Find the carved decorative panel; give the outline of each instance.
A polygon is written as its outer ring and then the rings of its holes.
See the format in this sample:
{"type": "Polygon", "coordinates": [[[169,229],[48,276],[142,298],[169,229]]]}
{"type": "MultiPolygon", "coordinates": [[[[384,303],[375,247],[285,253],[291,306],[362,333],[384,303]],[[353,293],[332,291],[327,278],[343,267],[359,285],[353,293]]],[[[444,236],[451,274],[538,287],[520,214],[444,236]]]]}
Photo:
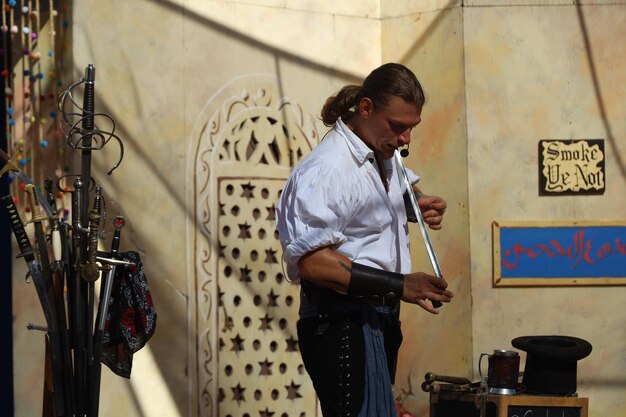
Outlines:
{"type": "Polygon", "coordinates": [[[275,205],[285,181],[294,165],[315,146],[319,139],[314,125],[297,104],[279,95],[275,77],[258,75],[236,79],[211,98],[193,132],[188,176],[189,234],[191,262],[190,293],[194,295],[190,303],[190,319],[193,330],[190,334],[190,376],[195,384],[191,395],[192,409],[202,416],[231,417],[304,417],[317,415],[316,398],[298,351],[296,328],[299,285],[287,281],[281,260],[282,253],[275,229],[275,205]]]}

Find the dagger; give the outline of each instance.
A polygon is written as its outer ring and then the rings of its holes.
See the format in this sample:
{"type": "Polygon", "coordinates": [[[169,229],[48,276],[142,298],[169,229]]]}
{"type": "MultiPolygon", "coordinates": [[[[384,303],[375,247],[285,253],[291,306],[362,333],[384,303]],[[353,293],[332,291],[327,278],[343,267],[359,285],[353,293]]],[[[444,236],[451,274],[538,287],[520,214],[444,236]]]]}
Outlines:
{"type": "Polygon", "coordinates": [[[97,325],[94,337],[94,348],[90,376],[90,380],[88,417],[98,417],[101,370],[102,342],[105,328],[111,292],[115,275],[116,267],[120,265],[131,265],[133,263],[117,259],[120,241],[121,229],[125,226],[125,221],[122,216],[118,216],[113,220],[114,230],[114,235],[111,244],[110,258],[98,257],[96,259],[105,264],[104,268],[107,272],[103,277],[101,284],[101,296],[98,311],[97,325]]]}

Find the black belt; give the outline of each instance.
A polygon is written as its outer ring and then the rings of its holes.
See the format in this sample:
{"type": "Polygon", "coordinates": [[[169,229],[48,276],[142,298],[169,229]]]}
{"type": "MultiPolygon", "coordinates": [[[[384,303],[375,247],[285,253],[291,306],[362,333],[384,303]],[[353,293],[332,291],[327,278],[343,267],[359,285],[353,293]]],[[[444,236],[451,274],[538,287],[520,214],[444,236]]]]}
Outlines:
{"type": "Polygon", "coordinates": [[[302,289],[307,293],[306,304],[302,305],[300,309],[301,317],[309,317],[328,314],[329,313],[354,310],[359,308],[359,305],[366,304],[374,306],[381,306],[392,309],[398,308],[400,304],[400,299],[395,296],[380,296],[376,295],[368,296],[357,296],[339,293],[331,289],[320,286],[307,281],[302,281],[302,289]],[[307,308],[312,306],[312,309],[307,308]]]}
{"type": "Polygon", "coordinates": [[[373,295],[369,296],[358,297],[356,298],[362,300],[370,304],[376,306],[398,307],[400,303],[400,301],[397,297],[393,296],[386,296],[373,295]]]}

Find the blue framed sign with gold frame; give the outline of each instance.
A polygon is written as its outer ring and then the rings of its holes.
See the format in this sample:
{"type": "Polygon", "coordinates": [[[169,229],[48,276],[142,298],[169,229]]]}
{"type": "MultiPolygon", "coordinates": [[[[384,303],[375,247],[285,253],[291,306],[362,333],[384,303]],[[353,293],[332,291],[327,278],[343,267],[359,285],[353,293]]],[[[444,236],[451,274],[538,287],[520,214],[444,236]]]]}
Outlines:
{"type": "Polygon", "coordinates": [[[626,222],[494,222],[492,224],[493,250],[493,286],[539,286],[582,285],[626,285],[626,222]]]}

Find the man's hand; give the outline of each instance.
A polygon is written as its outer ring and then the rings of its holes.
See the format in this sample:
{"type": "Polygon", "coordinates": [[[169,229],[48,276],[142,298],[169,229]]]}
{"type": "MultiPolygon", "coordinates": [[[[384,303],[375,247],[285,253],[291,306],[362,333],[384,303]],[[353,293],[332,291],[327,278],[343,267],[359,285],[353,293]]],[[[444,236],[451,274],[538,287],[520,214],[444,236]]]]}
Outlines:
{"type": "Polygon", "coordinates": [[[445,279],[441,278],[421,272],[417,272],[404,275],[404,290],[402,300],[406,302],[418,305],[427,311],[434,314],[438,314],[438,310],[431,305],[427,300],[434,300],[447,303],[451,301],[453,293],[446,289],[448,285],[445,279]]]}
{"type": "Polygon", "coordinates": [[[446,211],[447,205],[446,201],[442,197],[421,195],[418,201],[418,205],[425,223],[433,230],[438,230],[442,228],[443,215],[446,211]]]}

